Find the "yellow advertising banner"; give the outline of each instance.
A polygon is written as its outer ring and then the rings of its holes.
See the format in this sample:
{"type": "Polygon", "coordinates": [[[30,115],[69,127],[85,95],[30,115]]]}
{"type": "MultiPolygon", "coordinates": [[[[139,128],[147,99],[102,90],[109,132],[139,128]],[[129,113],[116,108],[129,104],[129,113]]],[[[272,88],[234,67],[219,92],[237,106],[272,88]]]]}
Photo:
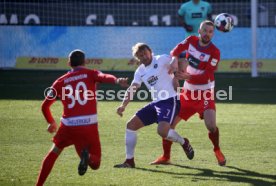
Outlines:
{"type": "MultiPolygon", "coordinates": [[[[67,58],[43,57],[19,57],[16,61],[16,68],[21,69],[32,69],[37,70],[35,69],[54,70],[68,70],[71,68],[67,64],[67,58]]],[[[97,69],[103,71],[134,71],[138,67],[139,63],[133,59],[116,59],[94,58],[88,58],[86,61],[86,66],[91,69],[97,69]]],[[[242,73],[246,72],[251,73],[251,64],[250,60],[242,59],[232,59],[230,60],[221,60],[218,66],[218,72],[235,72],[242,73]]],[[[257,64],[258,72],[276,72],[276,59],[274,60],[263,59],[258,61],[257,64]]]]}
{"type": "MultiPolygon", "coordinates": [[[[221,60],[218,66],[218,72],[249,72],[247,73],[251,72],[251,62],[250,60],[242,59],[233,59],[229,60],[221,60]]],[[[276,59],[262,59],[257,61],[257,66],[258,72],[276,72],[276,59]]]]}
{"type": "MultiPolygon", "coordinates": [[[[19,69],[31,69],[38,70],[36,69],[53,70],[69,70],[70,68],[67,63],[68,59],[66,58],[44,57],[18,57],[16,61],[16,68],[19,69]]],[[[104,71],[134,71],[138,67],[139,63],[133,59],[111,59],[91,58],[87,58],[86,61],[86,66],[91,69],[96,69],[104,71]]]]}

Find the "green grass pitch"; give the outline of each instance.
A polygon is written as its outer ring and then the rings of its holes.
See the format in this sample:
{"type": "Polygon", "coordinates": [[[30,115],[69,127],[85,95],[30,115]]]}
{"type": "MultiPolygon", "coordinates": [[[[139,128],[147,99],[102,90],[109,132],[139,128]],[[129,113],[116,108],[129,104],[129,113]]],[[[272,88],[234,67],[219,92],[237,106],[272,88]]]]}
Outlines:
{"type": "MultiPolygon", "coordinates": [[[[195,158],[191,161],[187,159],[181,147],[177,144],[172,145],[172,159],[173,165],[163,166],[153,166],[148,164],[162,153],[161,139],[156,132],[156,124],[141,129],[138,133],[138,141],[135,153],[136,164],[137,168],[133,169],[114,169],[113,165],[124,161],[125,155],[124,137],[125,133],[125,125],[129,118],[141,107],[147,102],[134,102],[130,103],[123,117],[117,116],[115,112],[119,102],[98,102],[99,128],[102,147],[102,163],[100,169],[96,171],[89,169],[84,176],[78,176],[77,169],[79,158],[72,147],[65,149],[60,156],[47,180],[45,185],[73,185],[112,185],[116,186],[125,185],[151,185],[167,185],[171,186],[180,185],[225,185],[276,185],[276,105],[252,104],[217,104],[217,122],[220,129],[220,137],[221,147],[227,159],[227,167],[218,167],[204,124],[195,116],[187,122],[182,121],[176,129],[181,135],[189,138],[195,150],[195,158]]],[[[52,145],[51,139],[52,135],[46,132],[46,122],[41,114],[40,107],[41,101],[0,100],[0,116],[1,120],[0,129],[1,133],[0,138],[0,185],[34,185],[38,175],[42,160],[52,145]]],[[[56,102],[52,107],[52,111],[57,121],[59,121],[62,107],[60,102],[56,102]]]]}

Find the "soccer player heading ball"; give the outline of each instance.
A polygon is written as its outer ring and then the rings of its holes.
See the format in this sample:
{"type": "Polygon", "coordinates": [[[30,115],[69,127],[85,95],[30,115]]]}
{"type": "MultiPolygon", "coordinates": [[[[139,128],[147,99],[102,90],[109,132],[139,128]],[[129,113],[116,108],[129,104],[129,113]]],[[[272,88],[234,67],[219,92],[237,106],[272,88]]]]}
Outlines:
{"type": "MultiPolygon", "coordinates": [[[[218,164],[222,166],[226,164],[226,160],[219,146],[219,129],[216,123],[216,111],[214,95],[215,78],[214,74],[220,60],[220,51],[211,41],[214,34],[214,23],[210,21],[203,21],[200,26],[199,31],[199,36],[192,36],[188,37],[177,45],[171,52],[171,55],[174,61],[171,65],[176,73],[176,78],[179,80],[185,80],[183,87],[183,90],[180,95],[181,108],[179,113],[171,127],[174,128],[181,119],[187,121],[192,116],[198,112],[200,119],[203,119],[206,127],[208,131],[208,135],[213,145],[213,150],[218,162],[218,164]],[[185,61],[189,64],[182,64],[183,62],[178,63],[178,56],[184,51],[186,51],[185,61]]],[[[163,138],[163,155],[158,158],[150,164],[167,164],[170,162],[171,142],[163,138]]]]}

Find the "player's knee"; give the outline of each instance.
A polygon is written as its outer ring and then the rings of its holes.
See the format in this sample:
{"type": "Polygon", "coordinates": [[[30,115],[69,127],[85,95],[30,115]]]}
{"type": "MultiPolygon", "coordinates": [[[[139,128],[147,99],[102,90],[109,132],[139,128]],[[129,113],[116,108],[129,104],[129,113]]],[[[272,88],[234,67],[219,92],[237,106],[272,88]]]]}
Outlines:
{"type": "Polygon", "coordinates": [[[143,124],[139,119],[135,117],[133,118],[127,122],[127,126],[126,127],[127,129],[135,131],[145,126],[143,124]]]}
{"type": "Polygon", "coordinates": [[[136,128],[135,123],[130,120],[130,121],[127,122],[126,128],[132,130],[136,130],[136,128]]]}
{"type": "Polygon", "coordinates": [[[166,138],[168,134],[168,132],[167,131],[163,131],[159,129],[158,128],[157,132],[162,138],[166,138]]]}
{"type": "Polygon", "coordinates": [[[170,129],[170,125],[168,124],[163,124],[159,123],[157,128],[157,132],[162,138],[166,138],[168,135],[170,129]]]}

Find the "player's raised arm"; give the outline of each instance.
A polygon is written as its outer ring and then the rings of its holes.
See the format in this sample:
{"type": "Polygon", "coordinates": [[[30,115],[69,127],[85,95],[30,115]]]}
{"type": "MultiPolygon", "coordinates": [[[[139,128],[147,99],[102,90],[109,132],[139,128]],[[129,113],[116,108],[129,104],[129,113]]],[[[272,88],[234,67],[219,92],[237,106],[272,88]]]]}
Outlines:
{"type": "Polygon", "coordinates": [[[128,82],[128,78],[118,77],[120,78],[115,77],[114,75],[110,74],[103,73],[99,71],[95,71],[97,72],[95,77],[93,78],[95,78],[97,82],[106,83],[114,83],[118,84],[122,87],[127,87],[129,86],[128,82]]]}
{"type": "Polygon", "coordinates": [[[133,100],[133,98],[136,92],[140,87],[140,84],[136,83],[132,83],[128,88],[124,96],[124,98],[121,104],[117,109],[117,114],[121,116],[122,117],[126,107],[131,100],[133,100]]]}
{"type": "Polygon", "coordinates": [[[122,77],[118,78],[117,77],[116,84],[118,84],[122,87],[128,87],[129,86],[128,82],[128,78],[120,78],[122,77]]]}

